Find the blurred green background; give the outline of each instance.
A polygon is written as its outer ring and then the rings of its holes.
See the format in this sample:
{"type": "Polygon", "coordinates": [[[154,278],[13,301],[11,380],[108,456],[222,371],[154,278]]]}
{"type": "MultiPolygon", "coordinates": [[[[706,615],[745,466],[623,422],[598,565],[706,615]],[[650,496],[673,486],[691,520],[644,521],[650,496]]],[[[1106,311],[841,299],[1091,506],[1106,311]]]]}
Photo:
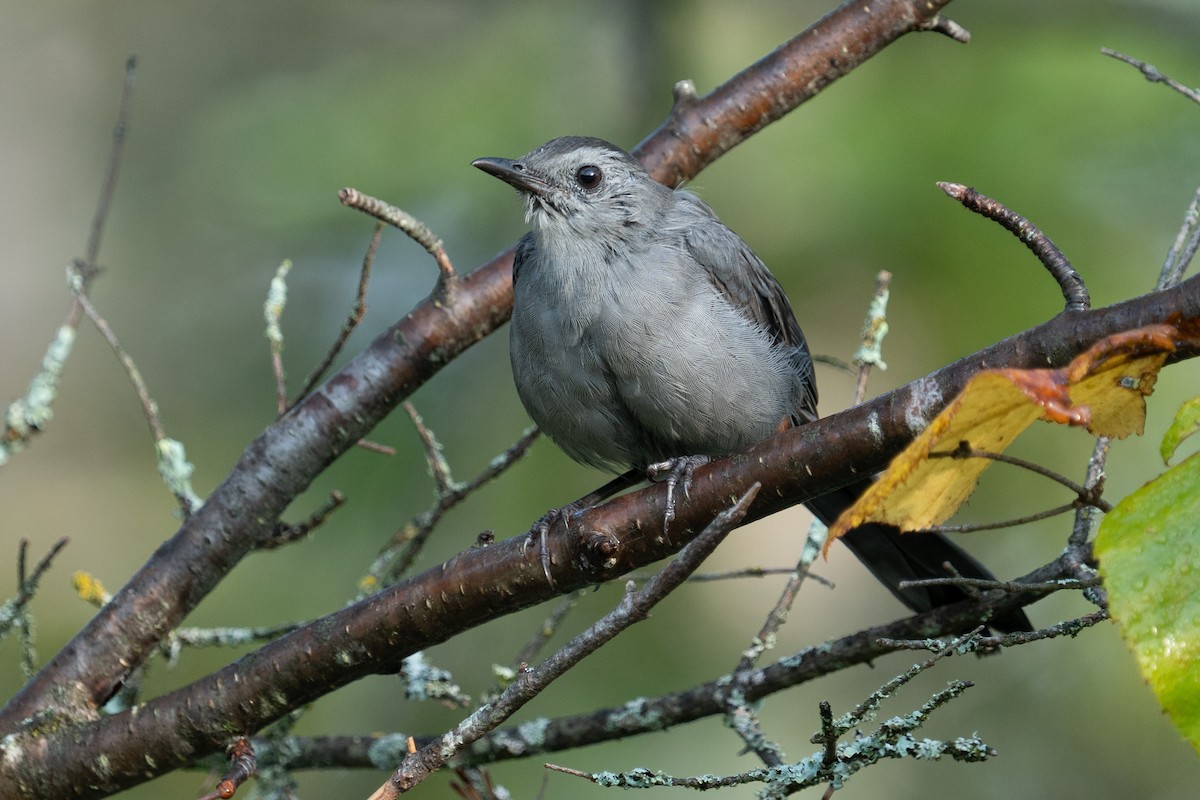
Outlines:
{"type": "MultiPolygon", "coordinates": [[[[0,292],[0,402],[20,396],[69,304],[62,268],[83,250],[105,164],[126,55],[140,58],[131,130],[93,297],[148,380],[169,434],[186,444],[200,494],[208,493],[275,411],[260,305],[278,261],[292,258],[285,358],[294,389],[327,347],[348,311],[372,222],[338,205],[336,190],[350,185],[399,205],[432,226],[464,272],[517,239],[524,229],[514,193],[468,166],[479,155],[516,156],[558,134],[594,134],[631,148],[664,117],[674,81],[691,77],[702,94],[828,11],[832,2],[350,2],[68,3],[0,3],[0,236],[6,260],[0,292]]],[[[1188,85],[1200,84],[1200,9],[1193,0],[961,0],[947,11],[974,34],[966,47],[934,34],[907,37],[811,103],[720,160],[692,184],[780,276],[816,353],[851,355],[877,270],[894,271],[886,372],[873,377],[872,392],[884,391],[1057,313],[1060,293],[1019,242],[940,195],[935,180],[968,182],[1030,217],[1068,253],[1100,306],[1150,290],[1200,176],[1198,107],[1098,52],[1105,45],[1149,61],[1188,85]]],[[[1021,648],[994,659],[945,661],[884,710],[903,714],[954,677],[979,685],[931,721],[927,736],[979,734],[1002,754],[988,765],[894,762],[857,775],[838,797],[1183,797],[1194,793],[1200,764],[1158,709],[1111,624],[1071,640],[1021,648]]],[[[39,655],[48,659],[91,614],[70,589],[70,574],[85,568],[115,591],[176,526],[173,500],[157,481],[150,438],[133,392],[111,353],[86,322],[47,432],[0,472],[0,553],[27,537],[37,558],[60,536],[72,537],[35,599],[39,655]]],[[[432,489],[411,424],[395,414],[372,437],[399,449],[392,459],[357,449],[344,456],[288,514],[300,519],[333,487],[346,491],[350,503],[308,541],[248,559],[187,621],[196,625],[266,624],[321,615],[342,606],[383,539],[431,501],[432,489]]],[[[518,719],[575,712],[689,686],[732,667],[782,582],[690,586],[530,705],[518,719]]],[[[504,330],[456,361],[412,399],[442,440],[458,478],[470,478],[529,424],[511,388],[504,330]]],[[[509,475],[448,516],[421,564],[424,568],[466,546],[486,527],[506,537],[602,480],[543,442],[509,475]]],[[[650,767],[678,774],[731,773],[757,766],[716,719],[661,735],[498,766],[492,772],[517,798],[536,795],[544,759],[586,770],[650,767]]],[[[820,568],[838,590],[808,584],[775,655],[901,615],[901,610],[840,547],[820,568]]],[[[441,731],[459,718],[453,711],[405,702],[395,678],[368,679],[315,704],[298,732],[441,731]]],[[[768,730],[794,759],[809,753],[820,699],[843,712],[914,659],[902,654],[772,698],[763,711],[768,730]]],[[[416,245],[388,231],[377,262],[366,318],[346,350],[351,354],[429,293],[435,266],[416,245]]],[[[548,612],[548,606],[496,622],[429,653],[476,697],[548,612]]],[[[1108,487],[1116,500],[1155,473],[1157,442],[1178,402],[1196,391],[1196,365],[1169,368],[1152,400],[1145,438],[1115,444],[1108,487]]],[[[807,516],[797,509],[736,533],[710,562],[713,568],[792,565],[807,516]]],[[[1003,576],[1018,575],[1059,553],[1070,525],[1066,519],[973,538],[969,545],[1003,576]]],[[[1065,501],[1050,485],[994,468],[964,516],[984,520],[1023,514],[1065,501]]],[[[1018,443],[1018,452],[1081,478],[1090,443],[1080,431],[1037,431],[1018,443]]],[[[382,772],[302,774],[301,796],[364,797],[385,778],[382,772]]],[[[147,683],[153,693],[177,686],[229,660],[228,652],[197,652],[171,672],[156,664],[147,683]]],[[[198,796],[205,776],[182,772],[126,793],[129,798],[198,796]]],[[[615,586],[588,595],[557,639],[564,640],[614,604],[615,586]]],[[[853,382],[829,369],[820,373],[825,414],[847,404],[853,382]]],[[[543,797],[605,797],[603,790],[553,773],[543,797]]],[[[1087,610],[1077,598],[1054,598],[1031,611],[1043,625],[1087,610]]],[[[21,684],[14,643],[0,645],[0,698],[21,684]]],[[[422,796],[450,796],[445,776],[434,777],[422,796]]],[[[0,595],[14,594],[12,555],[0,595]]]]}

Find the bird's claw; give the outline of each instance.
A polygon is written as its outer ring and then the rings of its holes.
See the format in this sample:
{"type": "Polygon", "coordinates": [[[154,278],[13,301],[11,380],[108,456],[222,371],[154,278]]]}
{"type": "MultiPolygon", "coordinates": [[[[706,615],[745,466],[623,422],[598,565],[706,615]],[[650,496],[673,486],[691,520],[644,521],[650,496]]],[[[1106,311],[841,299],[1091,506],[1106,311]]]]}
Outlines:
{"type": "Polygon", "coordinates": [[[562,507],[549,510],[530,528],[526,539],[522,546],[522,556],[529,547],[536,544],[539,550],[539,559],[545,577],[551,589],[558,589],[551,573],[552,562],[550,550],[548,544],[548,534],[551,526],[561,519],[565,527],[569,528],[569,519],[578,509],[574,503],[562,507]]]}
{"type": "Polygon", "coordinates": [[[710,456],[700,456],[679,457],[649,465],[646,470],[648,479],[652,481],[662,481],[666,483],[667,489],[666,507],[664,513],[664,535],[675,517],[675,490],[678,485],[682,486],[683,495],[685,499],[689,498],[693,472],[698,467],[711,462],[710,456]]]}

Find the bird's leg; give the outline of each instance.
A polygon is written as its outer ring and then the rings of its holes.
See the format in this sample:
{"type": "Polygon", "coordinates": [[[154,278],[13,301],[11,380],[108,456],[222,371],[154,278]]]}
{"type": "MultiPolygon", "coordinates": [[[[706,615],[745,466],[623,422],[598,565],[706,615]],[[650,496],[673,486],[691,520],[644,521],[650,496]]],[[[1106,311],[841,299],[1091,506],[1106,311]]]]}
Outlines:
{"type": "Polygon", "coordinates": [[[645,472],[650,481],[664,481],[667,486],[666,509],[664,515],[664,535],[675,516],[675,487],[681,483],[685,499],[689,494],[693,471],[698,467],[710,463],[711,457],[702,455],[678,457],[648,465],[645,472]]]}
{"type": "Polygon", "coordinates": [[[555,589],[556,585],[551,574],[552,561],[547,539],[550,527],[560,519],[569,531],[570,518],[577,512],[598,504],[642,480],[642,472],[638,470],[629,470],[588,494],[562,507],[549,510],[530,528],[522,549],[523,554],[535,542],[539,548],[539,559],[550,588],[555,589]]]}

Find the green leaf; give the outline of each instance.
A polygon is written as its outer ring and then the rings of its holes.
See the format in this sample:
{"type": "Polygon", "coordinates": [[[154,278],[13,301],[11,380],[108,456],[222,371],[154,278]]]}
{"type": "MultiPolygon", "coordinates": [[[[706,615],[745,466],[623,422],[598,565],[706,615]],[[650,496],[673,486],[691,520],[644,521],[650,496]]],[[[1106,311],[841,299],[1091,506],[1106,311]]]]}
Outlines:
{"type": "Polygon", "coordinates": [[[1122,500],[1103,521],[1094,546],[1109,599],[1110,613],[1120,625],[1124,639],[1138,660],[1141,671],[1181,733],[1200,752],[1200,454],[1192,456],[1122,500]]]}
{"type": "Polygon", "coordinates": [[[1163,461],[1167,463],[1183,440],[1200,430],[1200,396],[1189,400],[1182,404],[1164,437],[1161,444],[1160,451],[1163,461]]]}

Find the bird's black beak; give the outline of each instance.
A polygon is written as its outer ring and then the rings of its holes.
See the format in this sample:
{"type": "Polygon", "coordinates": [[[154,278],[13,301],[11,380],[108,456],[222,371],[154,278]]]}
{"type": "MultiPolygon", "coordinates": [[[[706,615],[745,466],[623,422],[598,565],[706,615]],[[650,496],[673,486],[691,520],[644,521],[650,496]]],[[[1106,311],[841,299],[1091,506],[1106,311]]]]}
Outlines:
{"type": "Polygon", "coordinates": [[[537,175],[530,173],[522,163],[511,159],[501,158],[480,158],[472,161],[473,166],[504,181],[521,191],[535,195],[542,196],[548,193],[549,189],[547,182],[537,175]]]}

